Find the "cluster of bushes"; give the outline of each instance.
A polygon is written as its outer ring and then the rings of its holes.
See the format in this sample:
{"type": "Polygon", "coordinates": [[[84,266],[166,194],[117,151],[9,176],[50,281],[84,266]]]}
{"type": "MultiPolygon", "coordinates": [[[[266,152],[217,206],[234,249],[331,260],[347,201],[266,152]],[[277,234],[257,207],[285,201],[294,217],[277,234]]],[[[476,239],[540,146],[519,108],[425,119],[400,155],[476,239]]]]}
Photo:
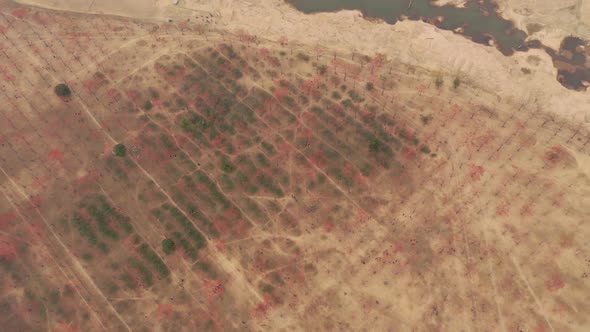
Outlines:
{"type": "Polygon", "coordinates": [[[261,144],[262,148],[269,154],[272,155],[276,154],[276,151],[273,145],[272,144],[265,141],[262,141],[261,144]]]}
{"type": "Polygon", "coordinates": [[[280,197],[284,196],[284,194],[281,188],[275,184],[273,178],[264,174],[259,174],[256,178],[259,185],[260,185],[264,187],[275,194],[276,195],[280,197]]]}
{"type": "Polygon", "coordinates": [[[242,188],[245,188],[248,193],[253,194],[257,193],[258,191],[258,187],[254,186],[256,185],[251,184],[249,178],[242,171],[238,170],[235,175],[235,179],[242,188]]]}
{"type": "Polygon", "coordinates": [[[190,215],[200,221],[207,229],[209,233],[212,237],[216,237],[219,235],[213,224],[211,222],[196,206],[191,203],[188,203],[186,207],[187,210],[190,215]]]}
{"type": "Polygon", "coordinates": [[[198,252],[197,251],[189,242],[186,238],[184,238],[180,232],[173,232],[172,235],[175,239],[179,242],[180,246],[188,256],[192,259],[196,260],[198,256],[198,252]]]}
{"type": "Polygon", "coordinates": [[[353,90],[349,90],[348,93],[349,97],[355,102],[359,103],[364,101],[365,99],[360,96],[357,91],[353,90]]]}
{"type": "Polygon", "coordinates": [[[119,240],[119,234],[109,226],[108,221],[108,215],[102,210],[93,205],[92,205],[87,208],[88,212],[97,223],[99,231],[104,235],[114,240],[119,240]]]}
{"type": "Polygon", "coordinates": [[[97,235],[92,228],[91,223],[84,219],[79,215],[75,214],[72,219],[72,223],[77,229],[80,235],[86,238],[90,243],[90,244],[95,246],[100,249],[104,253],[108,253],[109,249],[105,243],[101,241],[99,241],[97,235]]]}
{"type": "Polygon", "coordinates": [[[236,166],[231,163],[228,158],[224,155],[225,156],[222,156],[220,163],[220,167],[223,172],[227,173],[231,173],[235,171],[236,170],[236,166]]]}
{"type": "Polygon", "coordinates": [[[352,179],[348,177],[343,174],[341,169],[336,167],[329,169],[329,173],[333,176],[340,182],[344,183],[345,186],[349,188],[353,185],[353,183],[352,179]]]}
{"type": "Polygon", "coordinates": [[[128,261],[129,265],[134,268],[139,272],[143,282],[147,287],[151,286],[153,283],[153,277],[151,271],[140,261],[132,257],[128,259],[128,261]]]}
{"type": "Polygon", "coordinates": [[[270,164],[268,160],[264,154],[259,152],[260,153],[257,153],[255,157],[259,164],[263,166],[263,167],[267,167],[271,165],[270,164]]]}
{"type": "Polygon", "coordinates": [[[209,190],[209,191],[213,198],[221,204],[224,208],[228,208],[231,204],[230,203],[222,193],[218,190],[217,186],[204,172],[200,171],[198,171],[196,175],[198,181],[206,185],[209,190]]]}
{"type": "Polygon", "coordinates": [[[170,273],[169,269],[156,253],[150,248],[148,244],[144,243],[138,247],[138,251],[143,258],[155,267],[157,271],[161,277],[167,277],[170,273]]]}
{"type": "Polygon", "coordinates": [[[184,216],[180,210],[175,207],[168,205],[163,205],[162,208],[169,211],[172,216],[180,225],[183,229],[185,233],[189,238],[195,242],[197,250],[206,247],[206,240],[204,236],[196,229],[189,219],[184,216]]]}
{"type": "Polygon", "coordinates": [[[105,161],[105,168],[109,171],[113,172],[115,178],[120,180],[127,181],[128,177],[125,171],[121,167],[117,161],[114,156],[108,156],[105,161]]]}
{"type": "Polygon", "coordinates": [[[111,216],[127,233],[130,233],[134,230],[130,222],[130,218],[124,215],[119,212],[109,204],[104,196],[101,195],[97,197],[99,210],[100,209],[107,217],[111,216]]]}

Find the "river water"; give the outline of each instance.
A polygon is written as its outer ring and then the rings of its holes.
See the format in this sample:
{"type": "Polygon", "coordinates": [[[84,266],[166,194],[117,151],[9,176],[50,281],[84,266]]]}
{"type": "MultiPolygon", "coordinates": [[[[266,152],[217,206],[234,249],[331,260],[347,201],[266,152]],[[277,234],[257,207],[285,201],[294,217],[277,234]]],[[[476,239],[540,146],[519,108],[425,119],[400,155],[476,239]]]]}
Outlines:
{"type": "Polygon", "coordinates": [[[390,24],[394,24],[402,19],[419,20],[427,22],[445,30],[450,30],[463,35],[477,43],[487,45],[493,44],[502,54],[509,56],[518,51],[526,51],[530,48],[542,48],[552,57],[554,65],[557,70],[557,80],[565,87],[572,90],[585,91],[590,84],[590,48],[587,42],[573,36],[565,38],[559,50],[554,50],[535,40],[527,41],[528,36],[526,32],[516,28],[512,22],[502,17],[498,12],[498,8],[493,0],[467,0],[465,7],[456,7],[452,5],[434,6],[431,0],[285,0],[303,13],[332,12],[346,9],[351,10],[360,10],[365,17],[381,19],[390,24]]]}
{"type": "Polygon", "coordinates": [[[512,22],[501,17],[497,12],[497,5],[490,0],[477,1],[473,0],[468,1],[463,9],[451,5],[439,6],[433,5],[430,0],[286,0],[303,13],[332,12],[344,9],[359,10],[367,17],[382,19],[388,23],[393,24],[402,19],[421,20],[433,24],[442,29],[455,31],[469,38],[475,42],[488,45],[492,39],[495,43],[497,48],[505,55],[511,55],[516,50],[524,50],[528,48],[525,41],[528,36],[525,32],[514,27],[512,22]]]}

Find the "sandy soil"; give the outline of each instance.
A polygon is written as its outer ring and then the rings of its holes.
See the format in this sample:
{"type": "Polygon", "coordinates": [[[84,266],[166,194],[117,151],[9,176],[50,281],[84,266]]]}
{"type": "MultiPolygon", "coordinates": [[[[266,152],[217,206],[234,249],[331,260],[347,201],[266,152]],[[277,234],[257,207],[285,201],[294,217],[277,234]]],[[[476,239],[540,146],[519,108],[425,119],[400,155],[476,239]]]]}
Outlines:
{"type": "MultiPolygon", "coordinates": [[[[2,322],[14,322],[14,330],[36,327],[91,330],[310,330],[397,331],[467,330],[586,331],[589,326],[588,210],[590,206],[590,153],[589,114],[590,94],[567,90],[558,83],[549,57],[538,50],[506,58],[492,47],[484,47],[420,22],[403,22],[394,26],[364,20],[354,11],[304,16],[278,1],[181,1],[180,8],[132,2],[102,2],[101,12],[140,20],[3,8],[0,24],[3,32],[3,73],[2,100],[11,106],[1,111],[0,220],[2,257],[20,257],[23,268],[2,280],[2,322]],[[109,257],[90,247],[96,260],[85,261],[83,254],[89,247],[65,219],[92,188],[131,221],[134,235],[115,243],[109,257]],[[277,147],[264,171],[286,175],[281,198],[270,192],[252,193],[222,185],[219,154],[227,154],[237,163],[239,153],[253,158],[263,151],[256,137],[277,147]],[[240,116],[250,110],[257,121],[239,127],[232,136],[238,151],[228,149],[212,134],[205,142],[195,141],[206,127],[188,134],[179,127],[198,95],[197,113],[232,98],[229,104],[242,106],[240,116]],[[158,246],[171,227],[152,215],[155,207],[176,208],[208,238],[197,263],[180,254],[165,256],[158,246]],[[115,289],[109,285],[140,242],[155,250],[172,273],[149,287],[115,289]],[[383,147],[363,139],[380,128],[400,139],[391,168],[382,167],[372,153],[383,147]],[[215,236],[186,206],[195,201],[224,232],[215,236]],[[65,281],[77,291],[58,302],[75,309],[52,313],[50,289],[66,294],[65,281]],[[221,213],[199,194],[213,188],[234,208],[221,213]],[[53,95],[53,86],[64,80],[75,91],[68,102],[53,95]],[[327,100],[351,99],[353,90],[360,94],[354,111],[330,105],[327,100]],[[185,178],[204,173],[213,181],[191,192],[185,178]],[[115,159],[110,151],[117,141],[129,145],[129,159],[115,159]],[[197,268],[198,261],[211,263],[215,277],[197,268]],[[254,201],[264,211],[257,217],[246,203],[254,201]],[[239,63],[244,75],[238,80],[231,69],[239,63]],[[12,243],[35,243],[29,252],[12,243]],[[313,111],[305,99],[325,109],[313,111]],[[462,83],[455,89],[451,83],[457,76],[462,83]],[[226,53],[230,43],[238,56],[226,53]],[[367,162],[373,171],[361,172],[367,162]]],[[[51,3],[72,10],[66,1],[51,3]]]]}
{"type": "Polygon", "coordinates": [[[157,19],[161,19],[164,14],[164,8],[173,1],[154,0],[138,1],[132,0],[110,1],[84,0],[24,0],[19,2],[25,4],[55,9],[79,12],[84,13],[107,14],[135,17],[157,19]]]}
{"type": "Polygon", "coordinates": [[[466,1],[467,0],[436,0],[434,3],[437,5],[441,6],[448,5],[452,5],[458,7],[462,7],[465,5],[466,1]]]}

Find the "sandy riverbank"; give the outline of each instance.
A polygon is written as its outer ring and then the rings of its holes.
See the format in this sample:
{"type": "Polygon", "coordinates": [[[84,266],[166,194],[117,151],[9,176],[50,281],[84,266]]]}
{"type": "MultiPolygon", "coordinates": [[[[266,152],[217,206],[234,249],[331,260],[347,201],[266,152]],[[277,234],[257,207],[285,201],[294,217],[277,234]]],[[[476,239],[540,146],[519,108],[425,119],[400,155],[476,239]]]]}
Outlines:
{"type": "MultiPolygon", "coordinates": [[[[556,71],[548,55],[541,51],[535,50],[506,57],[492,47],[481,46],[449,31],[444,31],[423,22],[404,21],[392,26],[382,22],[371,22],[362,18],[359,12],[349,11],[304,15],[282,1],[272,0],[248,1],[224,0],[203,1],[197,0],[180,1],[175,7],[171,2],[155,1],[147,5],[142,1],[131,0],[115,1],[101,1],[90,6],[92,0],[21,0],[26,2],[49,7],[161,20],[199,20],[202,13],[209,12],[214,15],[217,28],[233,31],[242,29],[251,34],[270,39],[277,39],[284,35],[295,42],[348,52],[356,52],[370,55],[382,53],[410,64],[426,67],[434,72],[441,72],[450,75],[459,75],[489,91],[493,91],[499,96],[525,102],[536,100],[538,105],[569,120],[590,124],[590,93],[567,90],[556,81],[556,71]]],[[[545,22],[553,8],[549,5],[539,7],[538,13],[524,10],[526,3],[522,1],[517,4],[500,3],[504,15],[515,20],[519,26],[530,24],[530,18],[538,17],[544,29],[534,35],[553,46],[564,36],[574,31],[572,26],[555,19],[545,22]],[[526,18],[514,13],[530,13],[526,18]]],[[[580,8],[580,19],[588,15],[583,2],[580,8]]],[[[583,31],[587,25],[581,24],[578,30],[583,31]]]]}

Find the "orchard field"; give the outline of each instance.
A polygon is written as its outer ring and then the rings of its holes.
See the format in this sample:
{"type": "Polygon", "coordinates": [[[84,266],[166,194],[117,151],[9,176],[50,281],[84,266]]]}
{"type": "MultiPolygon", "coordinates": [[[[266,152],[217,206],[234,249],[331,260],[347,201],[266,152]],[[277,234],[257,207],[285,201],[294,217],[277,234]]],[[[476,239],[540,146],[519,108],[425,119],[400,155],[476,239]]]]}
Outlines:
{"type": "Polygon", "coordinates": [[[106,16],[68,14],[25,7],[4,6],[0,16],[0,323],[9,331],[148,331],[415,330],[465,330],[560,331],[588,329],[590,256],[588,250],[590,203],[590,133],[583,127],[547,113],[534,99],[521,105],[486,90],[457,73],[433,73],[378,54],[365,55],[302,45],[286,37],[272,41],[241,31],[217,31],[201,23],[173,22],[158,24],[106,16]],[[64,83],[68,91],[55,88],[64,83]]]}

